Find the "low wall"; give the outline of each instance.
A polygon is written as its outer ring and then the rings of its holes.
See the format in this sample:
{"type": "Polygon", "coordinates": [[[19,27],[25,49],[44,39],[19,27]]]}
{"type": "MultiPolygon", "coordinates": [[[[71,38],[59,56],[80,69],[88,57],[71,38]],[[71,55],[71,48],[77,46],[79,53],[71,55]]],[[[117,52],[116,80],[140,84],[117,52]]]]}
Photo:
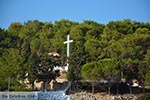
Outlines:
{"type": "Polygon", "coordinates": [[[69,96],[65,95],[64,91],[50,91],[46,92],[40,91],[36,91],[38,92],[0,92],[0,100],[69,100],[69,96]]]}
{"type": "Polygon", "coordinates": [[[0,92],[0,100],[37,100],[38,98],[38,92],[0,92]]]}
{"type": "Polygon", "coordinates": [[[8,92],[10,91],[6,92],[0,92],[0,100],[68,100],[70,99],[68,95],[66,95],[67,91],[70,89],[71,83],[72,82],[66,82],[66,86],[63,90],[57,91],[41,91],[25,92],[20,92],[22,91],[14,92],[8,92]]]}

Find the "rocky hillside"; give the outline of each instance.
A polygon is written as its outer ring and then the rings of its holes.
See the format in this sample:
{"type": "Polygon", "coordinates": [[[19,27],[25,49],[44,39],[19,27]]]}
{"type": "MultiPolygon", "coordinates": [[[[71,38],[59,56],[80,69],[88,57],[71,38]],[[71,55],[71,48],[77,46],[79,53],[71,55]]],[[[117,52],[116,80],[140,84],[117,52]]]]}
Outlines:
{"type": "Polygon", "coordinates": [[[102,93],[98,93],[94,94],[85,92],[78,92],[76,93],[68,95],[70,96],[70,100],[135,100],[138,98],[136,96],[131,94],[121,95],[116,96],[112,95],[109,95],[105,93],[104,94],[102,93]]]}

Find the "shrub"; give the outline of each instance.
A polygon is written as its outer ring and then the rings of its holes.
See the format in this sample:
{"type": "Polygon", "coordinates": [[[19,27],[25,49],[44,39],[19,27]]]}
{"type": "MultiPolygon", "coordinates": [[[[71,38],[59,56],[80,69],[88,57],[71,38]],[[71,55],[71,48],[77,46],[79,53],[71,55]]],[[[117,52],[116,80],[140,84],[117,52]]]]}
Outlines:
{"type": "Polygon", "coordinates": [[[145,93],[147,94],[144,94],[137,98],[139,99],[136,100],[150,100],[150,93],[145,93]]]}

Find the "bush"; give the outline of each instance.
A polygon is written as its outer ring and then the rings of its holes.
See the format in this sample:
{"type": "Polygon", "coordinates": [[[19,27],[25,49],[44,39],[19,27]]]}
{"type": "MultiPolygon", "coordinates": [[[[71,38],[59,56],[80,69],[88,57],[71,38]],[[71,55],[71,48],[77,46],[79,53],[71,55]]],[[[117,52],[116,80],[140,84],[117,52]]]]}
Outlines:
{"type": "Polygon", "coordinates": [[[139,99],[136,100],[150,100],[150,93],[145,93],[147,94],[144,94],[137,98],[139,99]]]}
{"type": "Polygon", "coordinates": [[[11,90],[16,91],[31,91],[31,89],[26,88],[22,86],[11,86],[11,90]]]}

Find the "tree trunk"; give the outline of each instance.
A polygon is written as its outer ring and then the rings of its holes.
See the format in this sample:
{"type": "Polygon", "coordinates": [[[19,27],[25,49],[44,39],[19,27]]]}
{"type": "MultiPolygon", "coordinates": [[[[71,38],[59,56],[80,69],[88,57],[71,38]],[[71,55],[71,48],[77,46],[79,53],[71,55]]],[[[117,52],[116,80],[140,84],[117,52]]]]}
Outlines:
{"type": "Polygon", "coordinates": [[[117,96],[119,93],[119,84],[117,82],[117,96]]]}
{"type": "Polygon", "coordinates": [[[108,93],[110,96],[111,92],[110,93],[111,86],[111,82],[109,82],[108,85],[108,93]]]}
{"type": "Polygon", "coordinates": [[[110,96],[110,86],[108,86],[108,93],[110,96]]]}
{"type": "Polygon", "coordinates": [[[94,82],[92,82],[92,93],[94,94],[95,93],[94,82]]]}
{"type": "Polygon", "coordinates": [[[43,81],[43,90],[44,92],[46,88],[45,87],[45,83],[47,82],[43,81]]]}
{"type": "Polygon", "coordinates": [[[32,83],[32,91],[34,91],[34,80],[32,83]]]}
{"type": "Polygon", "coordinates": [[[130,85],[129,90],[130,88],[130,94],[132,94],[132,87],[130,85]]]}

